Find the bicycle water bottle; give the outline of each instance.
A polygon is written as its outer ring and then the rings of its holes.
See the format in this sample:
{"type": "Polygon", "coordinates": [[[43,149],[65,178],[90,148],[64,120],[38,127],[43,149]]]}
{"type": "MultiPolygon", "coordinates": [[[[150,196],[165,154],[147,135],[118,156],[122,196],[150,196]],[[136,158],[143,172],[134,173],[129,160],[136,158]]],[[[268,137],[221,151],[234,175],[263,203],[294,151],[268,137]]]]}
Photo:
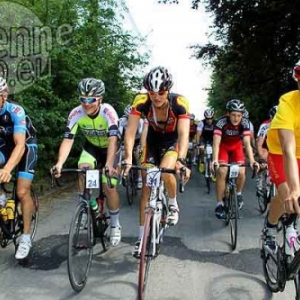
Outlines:
{"type": "Polygon", "coordinates": [[[15,207],[15,201],[13,199],[9,199],[6,204],[7,216],[8,220],[12,220],[14,219],[15,207]]]}
{"type": "Polygon", "coordinates": [[[286,229],[285,244],[285,250],[286,254],[290,256],[294,256],[294,253],[296,241],[298,236],[297,231],[294,227],[293,225],[288,225],[286,229]]]}
{"type": "Polygon", "coordinates": [[[90,206],[92,210],[93,211],[96,218],[98,218],[100,215],[99,207],[97,202],[96,199],[91,199],[90,202],[90,206]]]}
{"type": "Polygon", "coordinates": [[[3,221],[7,221],[7,211],[5,205],[6,207],[7,198],[5,193],[3,192],[1,192],[0,197],[0,214],[2,217],[3,221]]]}

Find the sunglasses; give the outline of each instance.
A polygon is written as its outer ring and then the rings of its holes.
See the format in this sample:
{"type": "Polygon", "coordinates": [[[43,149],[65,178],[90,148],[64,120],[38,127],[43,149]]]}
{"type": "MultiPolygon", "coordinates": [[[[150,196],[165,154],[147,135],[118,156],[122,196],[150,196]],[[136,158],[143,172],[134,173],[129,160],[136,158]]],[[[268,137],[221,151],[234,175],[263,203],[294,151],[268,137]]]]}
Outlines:
{"type": "Polygon", "coordinates": [[[164,94],[168,91],[162,91],[156,92],[152,91],[148,91],[148,93],[152,96],[158,95],[161,96],[166,95],[164,94]]]}
{"type": "Polygon", "coordinates": [[[91,104],[97,101],[97,98],[95,97],[79,97],[80,102],[82,103],[86,103],[91,104]]]}

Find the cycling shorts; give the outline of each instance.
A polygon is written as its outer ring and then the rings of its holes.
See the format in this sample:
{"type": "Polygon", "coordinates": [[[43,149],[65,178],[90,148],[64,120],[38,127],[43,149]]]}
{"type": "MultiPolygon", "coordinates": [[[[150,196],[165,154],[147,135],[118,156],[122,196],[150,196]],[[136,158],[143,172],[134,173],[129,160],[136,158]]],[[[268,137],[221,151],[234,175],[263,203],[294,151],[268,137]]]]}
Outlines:
{"type": "MultiPolygon", "coordinates": [[[[286,182],[286,178],[284,168],[283,159],[283,155],[281,154],[275,154],[269,153],[267,159],[269,171],[269,175],[272,181],[276,186],[277,187],[281,184],[285,182],[286,182]]],[[[298,172],[300,176],[300,159],[297,159],[298,167],[298,172]]]]}
{"type": "Polygon", "coordinates": [[[229,163],[230,160],[230,162],[241,163],[245,163],[245,158],[243,148],[243,143],[241,142],[237,142],[239,143],[234,143],[230,145],[221,143],[219,149],[219,157],[218,159],[219,163],[229,163]]]}

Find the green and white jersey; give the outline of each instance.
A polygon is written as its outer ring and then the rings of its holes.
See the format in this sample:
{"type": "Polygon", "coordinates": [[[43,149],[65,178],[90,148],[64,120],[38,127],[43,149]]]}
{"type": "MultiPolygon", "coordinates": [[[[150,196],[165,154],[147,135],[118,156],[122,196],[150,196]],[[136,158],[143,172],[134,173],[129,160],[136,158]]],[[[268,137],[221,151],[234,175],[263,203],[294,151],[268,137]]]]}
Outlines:
{"type": "Polygon", "coordinates": [[[64,134],[64,138],[70,139],[74,139],[78,129],[79,128],[89,143],[100,148],[108,148],[108,138],[114,136],[118,137],[118,122],[119,118],[114,108],[109,104],[103,102],[100,107],[98,114],[94,116],[88,116],[81,105],[74,108],[70,113],[68,119],[67,126],[66,130],[64,134]]]}

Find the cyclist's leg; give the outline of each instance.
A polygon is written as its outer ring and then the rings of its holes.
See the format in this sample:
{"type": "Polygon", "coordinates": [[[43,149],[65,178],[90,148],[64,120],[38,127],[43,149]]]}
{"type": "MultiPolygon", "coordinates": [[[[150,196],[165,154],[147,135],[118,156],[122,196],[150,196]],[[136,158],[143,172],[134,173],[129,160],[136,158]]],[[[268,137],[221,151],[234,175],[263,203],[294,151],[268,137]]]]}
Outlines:
{"type": "MultiPolygon", "coordinates": [[[[164,182],[169,197],[168,202],[170,214],[168,217],[168,221],[170,225],[176,225],[178,221],[178,217],[179,210],[177,200],[177,182],[175,176],[172,174],[162,173],[162,179],[164,182]]],[[[165,151],[161,152],[160,166],[165,168],[174,169],[175,167],[178,155],[178,149],[177,142],[172,142],[167,146],[165,151]]]]}
{"type": "Polygon", "coordinates": [[[17,196],[21,204],[22,213],[23,221],[23,234],[20,241],[15,257],[18,259],[23,259],[28,256],[31,246],[31,231],[30,233],[31,226],[32,216],[34,209],[33,202],[31,198],[31,193],[30,191],[36,167],[37,161],[37,144],[26,144],[26,148],[23,156],[18,166],[17,183],[17,191],[16,189],[17,196]]]}
{"type": "MultiPolygon", "coordinates": [[[[244,186],[246,178],[245,170],[246,171],[245,167],[241,167],[240,170],[239,175],[236,182],[237,186],[237,197],[239,208],[240,210],[243,206],[243,203],[242,190],[244,186]]],[[[236,145],[236,147],[232,149],[232,154],[231,158],[233,162],[238,163],[245,163],[245,157],[243,149],[243,145],[241,141],[240,143],[236,145]]]]}
{"type": "Polygon", "coordinates": [[[277,248],[276,239],[277,229],[277,225],[280,218],[284,212],[284,199],[288,196],[289,190],[286,181],[283,163],[283,155],[276,155],[269,153],[268,160],[269,174],[272,180],[275,184],[278,192],[276,196],[271,199],[269,210],[266,220],[264,231],[265,240],[264,247],[269,251],[275,252],[277,248]]]}
{"type": "MultiPolygon", "coordinates": [[[[216,191],[217,201],[215,209],[215,216],[220,219],[224,218],[225,217],[225,213],[223,199],[226,186],[227,167],[221,167],[217,170],[216,175],[216,191]]],[[[229,153],[226,145],[220,144],[219,151],[219,160],[218,158],[219,163],[228,163],[229,157],[229,153]]]]}

